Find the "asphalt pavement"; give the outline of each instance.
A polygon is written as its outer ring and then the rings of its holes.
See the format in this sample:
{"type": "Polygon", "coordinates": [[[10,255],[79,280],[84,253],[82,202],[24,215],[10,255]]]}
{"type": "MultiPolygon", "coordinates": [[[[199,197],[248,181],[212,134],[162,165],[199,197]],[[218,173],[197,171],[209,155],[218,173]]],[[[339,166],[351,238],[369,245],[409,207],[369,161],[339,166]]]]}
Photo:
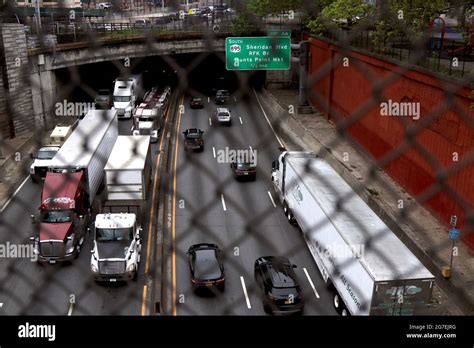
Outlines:
{"type": "Polygon", "coordinates": [[[336,315],[332,302],[332,295],[325,286],[300,232],[286,220],[272,187],[270,177],[271,163],[279,154],[279,144],[255,99],[241,101],[232,97],[229,104],[223,106],[231,108],[232,122],[231,127],[217,124],[215,117],[216,105],[205,97],[205,109],[189,109],[189,100],[185,100],[185,112],[181,118],[180,132],[195,127],[204,130],[205,148],[203,152],[185,153],[183,145],[183,138],[180,133],[179,155],[177,165],[176,220],[176,241],[177,315],[264,315],[261,296],[254,280],[253,272],[254,262],[259,256],[280,255],[288,257],[297,267],[295,271],[305,296],[305,315],[336,315]],[[204,243],[215,243],[224,250],[225,260],[226,287],[224,292],[213,291],[195,293],[192,288],[188,261],[185,253],[191,244],[204,243]],[[219,163],[219,153],[227,148],[235,150],[251,149],[257,151],[257,180],[253,182],[238,182],[233,178],[229,163],[219,163]]]}
{"type": "MultiPolygon", "coordinates": [[[[261,297],[253,278],[253,262],[260,256],[285,255],[299,267],[295,270],[305,296],[305,315],[335,315],[331,293],[327,290],[299,231],[287,222],[271,186],[270,175],[271,162],[279,155],[279,144],[255,99],[243,100],[232,99],[228,106],[232,111],[233,123],[230,127],[217,124],[214,114],[217,106],[206,98],[205,109],[189,109],[189,101],[185,99],[185,111],[181,118],[178,151],[175,231],[176,261],[176,305],[178,315],[264,315],[261,297]],[[216,242],[225,252],[226,291],[207,294],[196,293],[192,290],[186,251],[192,243],[216,242]],[[257,150],[257,180],[253,182],[238,182],[233,178],[228,161],[219,162],[219,153],[231,150],[257,150]],[[205,148],[202,153],[185,153],[181,131],[195,126],[204,130],[205,148]]],[[[28,259],[12,258],[0,262],[0,314],[57,315],[139,315],[143,309],[143,287],[148,283],[144,273],[148,234],[148,220],[144,220],[142,257],[137,281],[119,284],[99,284],[94,281],[89,268],[91,241],[87,237],[78,260],[52,265],[40,265],[28,259]]],[[[29,237],[34,234],[29,214],[37,214],[42,186],[27,179],[14,198],[0,216],[0,243],[14,243],[29,244],[29,237]]],[[[120,120],[119,134],[131,134],[131,120],[120,120]]],[[[158,145],[152,144],[152,154],[156,153],[158,145]]]]}
{"type": "MultiPolygon", "coordinates": [[[[90,268],[90,251],[93,247],[88,235],[78,258],[69,262],[42,265],[25,258],[8,258],[0,261],[0,304],[0,315],[82,315],[140,315],[142,307],[142,294],[145,281],[144,272],[144,261],[146,257],[147,228],[148,220],[144,220],[143,239],[144,243],[138,279],[127,283],[109,284],[102,284],[94,282],[90,268]]],[[[0,244],[4,245],[21,244],[30,244],[29,236],[33,236],[33,227],[31,223],[30,214],[37,214],[40,202],[42,183],[35,184],[28,177],[10,203],[0,215],[0,244]]],[[[131,120],[119,120],[119,135],[125,135],[131,134],[131,120]]],[[[152,154],[154,154],[157,144],[152,144],[152,154]]]]}

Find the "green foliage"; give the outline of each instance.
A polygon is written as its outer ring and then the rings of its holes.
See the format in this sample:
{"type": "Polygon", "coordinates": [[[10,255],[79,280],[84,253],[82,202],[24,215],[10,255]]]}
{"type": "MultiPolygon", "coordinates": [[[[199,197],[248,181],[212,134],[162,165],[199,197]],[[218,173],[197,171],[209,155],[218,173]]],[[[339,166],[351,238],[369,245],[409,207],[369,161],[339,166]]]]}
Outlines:
{"type": "Polygon", "coordinates": [[[258,26],[257,19],[253,16],[247,12],[243,12],[238,15],[232,22],[232,26],[231,30],[234,35],[237,36],[251,35],[258,31],[258,26]]]}
{"type": "Polygon", "coordinates": [[[363,18],[373,13],[375,9],[373,5],[367,4],[360,0],[324,0],[325,6],[321,8],[320,13],[317,17],[306,22],[306,26],[312,33],[319,34],[323,33],[328,30],[336,28],[338,26],[349,25],[358,19],[363,18]]]}
{"type": "Polygon", "coordinates": [[[297,10],[301,9],[303,1],[301,0],[246,0],[245,3],[247,10],[256,15],[260,17],[272,14],[278,14],[284,12],[292,10],[296,12],[297,10]]]}
{"type": "MultiPolygon", "coordinates": [[[[390,0],[389,5],[387,9],[390,20],[393,26],[401,26],[406,29],[408,35],[419,35],[428,29],[431,21],[439,16],[439,14],[448,7],[448,0],[390,0]]],[[[386,15],[385,18],[389,18],[386,15]]]]}
{"type": "Polygon", "coordinates": [[[361,18],[371,13],[374,9],[373,5],[367,4],[360,0],[337,0],[326,6],[322,11],[322,17],[326,18],[326,19],[338,22],[341,21],[346,21],[350,22],[357,17],[361,18]]]}

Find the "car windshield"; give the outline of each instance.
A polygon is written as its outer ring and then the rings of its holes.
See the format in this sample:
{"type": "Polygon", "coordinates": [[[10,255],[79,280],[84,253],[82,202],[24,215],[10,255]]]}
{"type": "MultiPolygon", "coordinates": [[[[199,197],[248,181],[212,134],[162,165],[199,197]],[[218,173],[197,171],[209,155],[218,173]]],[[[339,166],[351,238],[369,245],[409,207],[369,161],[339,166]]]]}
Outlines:
{"type": "Polygon", "coordinates": [[[133,231],[131,227],[129,228],[96,228],[96,239],[98,242],[121,241],[130,241],[133,237],[133,231]]]}
{"type": "Polygon", "coordinates": [[[58,151],[48,150],[40,150],[37,155],[37,159],[52,159],[55,155],[57,152],[58,151]]]}
{"type": "Polygon", "coordinates": [[[230,93],[226,90],[218,90],[217,92],[217,96],[228,96],[229,94],[230,93]]]}
{"type": "Polygon", "coordinates": [[[59,210],[55,211],[45,211],[42,213],[41,220],[43,222],[50,223],[54,223],[71,222],[72,220],[72,215],[73,213],[69,210],[59,210]]]}
{"type": "Polygon", "coordinates": [[[188,133],[187,136],[188,139],[198,139],[199,137],[199,133],[188,133]]]}
{"type": "Polygon", "coordinates": [[[199,102],[201,101],[201,98],[195,97],[192,99],[192,101],[199,102]]]}
{"type": "Polygon", "coordinates": [[[117,102],[129,102],[131,100],[131,96],[114,96],[114,101],[117,102]]]}
{"type": "Polygon", "coordinates": [[[225,112],[219,112],[218,115],[220,117],[226,117],[230,116],[229,113],[225,112]]]}

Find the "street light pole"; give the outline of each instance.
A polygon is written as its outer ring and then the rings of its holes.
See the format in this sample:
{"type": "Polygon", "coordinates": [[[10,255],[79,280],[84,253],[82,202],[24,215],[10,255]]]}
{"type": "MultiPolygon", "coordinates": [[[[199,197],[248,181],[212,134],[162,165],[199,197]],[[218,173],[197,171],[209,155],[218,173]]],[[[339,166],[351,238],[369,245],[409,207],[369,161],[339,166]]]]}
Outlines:
{"type": "Polygon", "coordinates": [[[39,5],[40,0],[36,0],[36,7],[35,5],[37,20],[38,32],[40,31],[41,27],[41,22],[40,7],[40,3],[39,5]]]}

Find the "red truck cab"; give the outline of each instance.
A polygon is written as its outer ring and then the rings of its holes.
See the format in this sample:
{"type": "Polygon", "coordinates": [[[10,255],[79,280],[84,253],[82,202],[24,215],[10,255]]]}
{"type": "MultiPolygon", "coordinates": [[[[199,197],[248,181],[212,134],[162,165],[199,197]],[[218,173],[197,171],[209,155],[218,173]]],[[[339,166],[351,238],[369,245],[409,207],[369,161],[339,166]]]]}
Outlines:
{"type": "Polygon", "coordinates": [[[84,189],[85,185],[84,172],[80,171],[72,173],[60,173],[48,172],[46,176],[42,192],[40,211],[40,218],[39,222],[35,224],[37,229],[37,235],[31,238],[34,244],[35,250],[38,256],[38,261],[43,262],[55,263],[58,261],[64,261],[72,259],[78,256],[85,236],[84,217],[87,211],[87,195],[84,189]]]}

